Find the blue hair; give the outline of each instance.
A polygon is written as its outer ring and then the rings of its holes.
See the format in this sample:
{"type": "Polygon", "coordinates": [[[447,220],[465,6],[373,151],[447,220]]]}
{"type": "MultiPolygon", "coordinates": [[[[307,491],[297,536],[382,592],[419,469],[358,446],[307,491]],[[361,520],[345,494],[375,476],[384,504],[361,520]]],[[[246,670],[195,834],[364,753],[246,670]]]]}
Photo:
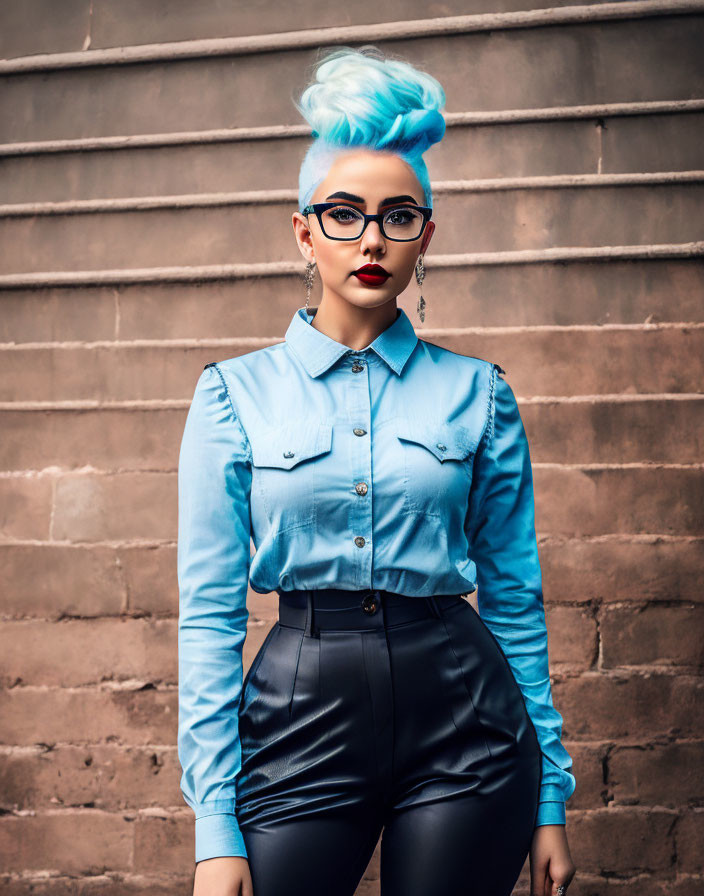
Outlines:
{"type": "Polygon", "coordinates": [[[296,107],[312,128],[313,140],[306,153],[299,172],[299,212],[308,205],[316,188],[326,177],[330,167],[341,153],[356,148],[394,152],[407,162],[414,172],[423,190],[425,204],[432,208],[432,193],[428,171],[422,155],[431,145],[440,141],[445,133],[445,121],[440,111],[445,106],[445,93],[439,82],[432,76],[399,59],[384,57],[375,46],[366,45],[358,50],[348,47],[338,48],[325,55],[317,64],[314,81],[304,91],[296,107]]]}

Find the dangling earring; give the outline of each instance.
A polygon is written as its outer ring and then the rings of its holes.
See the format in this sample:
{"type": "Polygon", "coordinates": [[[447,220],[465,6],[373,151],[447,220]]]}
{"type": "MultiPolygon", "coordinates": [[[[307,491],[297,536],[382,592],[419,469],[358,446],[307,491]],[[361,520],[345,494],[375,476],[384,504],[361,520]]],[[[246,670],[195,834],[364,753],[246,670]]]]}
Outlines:
{"type": "Polygon", "coordinates": [[[309,310],[309,302],[311,290],[315,275],[315,262],[308,261],[306,264],[306,268],[304,277],[307,291],[305,307],[307,315],[309,310]]]}
{"type": "MultiPolygon", "coordinates": [[[[418,259],[415,270],[416,279],[418,284],[421,289],[425,275],[425,270],[423,262],[423,255],[421,254],[418,259]]],[[[425,319],[425,311],[426,303],[421,290],[417,306],[417,312],[420,318],[421,323],[423,323],[425,319]]]]}

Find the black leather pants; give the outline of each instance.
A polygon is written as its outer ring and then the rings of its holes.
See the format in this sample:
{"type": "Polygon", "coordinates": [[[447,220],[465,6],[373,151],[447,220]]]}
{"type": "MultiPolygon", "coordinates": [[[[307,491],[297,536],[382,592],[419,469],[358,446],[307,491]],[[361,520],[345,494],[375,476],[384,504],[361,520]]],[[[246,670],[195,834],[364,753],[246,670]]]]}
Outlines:
{"type": "Polygon", "coordinates": [[[246,843],[255,896],[353,896],[382,834],[380,880],[382,896],[509,896],[529,853],[536,817],[541,777],[541,749],[519,688],[498,642],[464,596],[411,597],[382,591],[324,590],[279,592],[279,617],[252,663],[243,686],[239,712],[242,764],[237,780],[237,816],[246,843]]]}

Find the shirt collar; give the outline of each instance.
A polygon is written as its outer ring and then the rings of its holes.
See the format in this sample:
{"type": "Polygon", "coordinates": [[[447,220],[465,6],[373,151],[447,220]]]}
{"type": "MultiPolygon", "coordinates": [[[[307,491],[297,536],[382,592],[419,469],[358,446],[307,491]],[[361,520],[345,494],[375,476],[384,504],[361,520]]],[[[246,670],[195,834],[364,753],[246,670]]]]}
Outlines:
{"type": "MultiPolygon", "coordinates": [[[[311,376],[315,377],[325,372],[346,353],[359,354],[347,346],[334,340],[311,325],[312,317],[307,315],[305,307],[296,309],[285,335],[285,339],[289,346],[311,376]]],[[[418,340],[413,325],[403,309],[398,307],[395,321],[377,336],[369,346],[399,376],[406,362],[414,349],[418,340]]]]}

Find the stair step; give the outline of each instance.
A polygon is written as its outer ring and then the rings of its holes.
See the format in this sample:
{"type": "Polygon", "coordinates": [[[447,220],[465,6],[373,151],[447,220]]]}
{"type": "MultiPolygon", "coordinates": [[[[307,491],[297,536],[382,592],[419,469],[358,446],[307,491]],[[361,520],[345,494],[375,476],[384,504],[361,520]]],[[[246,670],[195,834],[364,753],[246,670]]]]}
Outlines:
{"type": "MultiPolygon", "coordinates": [[[[510,327],[485,330],[438,329],[418,331],[419,337],[455,352],[497,362],[506,370],[506,376],[515,392],[523,396],[567,396],[601,394],[700,393],[704,376],[704,324],[662,324],[626,327],[510,327]]],[[[21,401],[103,401],[192,399],[195,382],[206,363],[241,355],[266,345],[282,341],[283,335],[276,337],[163,342],[158,340],[129,343],[75,343],[6,347],[0,351],[0,401],[7,402],[21,396],[21,401]]]]}
{"type": "MultiPolygon", "coordinates": [[[[5,248],[0,264],[0,274],[182,265],[301,261],[290,218],[297,207],[294,191],[263,192],[127,199],[0,207],[0,238],[5,248]]],[[[430,254],[481,253],[549,249],[553,247],[593,247],[684,243],[701,238],[704,222],[704,171],[651,175],[579,175],[551,178],[437,183],[434,198],[434,218],[438,224],[430,246],[430,254]]]]}
{"type": "MultiPolygon", "coordinates": [[[[517,398],[529,441],[532,462],[561,464],[700,463],[704,446],[704,394],[692,395],[636,396],[607,395],[563,400],[538,398],[527,401],[517,398]]],[[[52,466],[67,470],[91,467],[100,470],[176,470],[188,402],[166,407],[160,402],[109,403],[96,407],[82,407],[60,402],[34,409],[30,403],[19,402],[19,407],[7,404],[0,406],[0,426],[6,437],[0,443],[0,469],[4,471],[42,470],[52,466]]]]}
{"type": "MultiPolygon", "coordinates": [[[[310,141],[307,129],[293,126],[276,129],[238,129],[190,134],[115,138],[112,148],[96,149],[100,141],[74,140],[62,152],[60,141],[0,146],[0,193],[5,203],[17,203],[226,192],[263,189],[285,190],[296,187],[300,163],[310,141]]],[[[592,117],[585,117],[575,108],[574,118],[539,118],[481,123],[450,115],[444,139],[425,156],[434,181],[572,174],[680,171],[695,170],[703,165],[701,147],[704,142],[704,101],[691,100],[672,112],[677,103],[649,104],[651,111],[634,112],[645,104],[633,105],[628,113],[614,114],[626,104],[615,104],[606,122],[601,116],[611,107],[596,106],[592,117]]]]}
{"type": "MultiPolygon", "coordinates": [[[[298,30],[302,27],[317,28],[379,24],[423,18],[434,11],[433,5],[415,0],[396,0],[381,7],[376,0],[361,0],[343,7],[316,0],[304,4],[282,4],[276,0],[260,0],[254,5],[224,4],[218,0],[202,0],[196,5],[186,0],[169,0],[167,16],[162,7],[133,0],[100,3],[87,0],[62,0],[61,4],[41,1],[40,10],[26,0],[21,4],[9,4],[3,11],[3,27],[0,33],[0,57],[13,58],[36,54],[81,51],[91,52],[99,49],[175,41],[182,42],[211,38],[253,36],[298,30]],[[37,16],[41,16],[41,29],[36,26],[37,16]]],[[[541,4],[532,0],[446,0],[438,10],[442,15],[497,14],[544,8],[547,14],[554,7],[597,5],[605,0],[566,0],[541,4]]]]}
{"type": "Polygon", "coordinates": [[[445,87],[448,111],[479,111],[602,103],[700,98],[704,95],[704,67],[700,64],[704,33],[704,3],[627,2],[523,13],[504,16],[443,18],[376,26],[292,32],[280,35],[123,48],[0,62],[0,142],[9,142],[302,123],[292,99],[305,85],[321,44],[370,41],[413,60],[433,73],[445,87]],[[72,115],[66,115],[66,97],[70,97],[72,115]]]}
{"type": "MultiPolygon", "coordinates": [[[[699,256],[594,260],[495,265],[474,265],[457,261],[453,266],[437,266],[437,258],[427,258],[424,293],[427,303],[425,327],[421,327],[415,309],[419,289],[414,279],[397,299],[421,333],[427,328],[556,325],[560,326],[704,321],[704,243],[699,256]]],[[[181,282],[119,282],[105,285],[20,287],[0,290],[0,343],[131,340],[140,339],[213,339],[228,334],[259,338],[284,333],[295,308],[304,305],[303,263],[296,273],[261,273],[243,278],[200,279],[194,276],[181,282]]],[[[319,304],[320,282],[311,293],[312,306],[319,304]]]]}

